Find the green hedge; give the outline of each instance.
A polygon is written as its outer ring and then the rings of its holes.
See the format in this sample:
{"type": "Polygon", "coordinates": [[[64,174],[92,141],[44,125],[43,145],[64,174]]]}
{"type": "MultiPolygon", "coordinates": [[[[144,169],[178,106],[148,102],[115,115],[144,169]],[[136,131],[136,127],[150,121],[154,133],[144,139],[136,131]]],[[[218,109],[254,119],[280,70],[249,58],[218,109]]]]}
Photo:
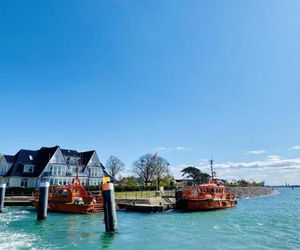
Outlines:
{"type": "Polygon", "coordinates": [[[18,196],[22,195],[27,196],[31,196],[33,191],[37,188],[33,188],[17,187],[7,187],[5,192],[7,196],[18,196]]]}
{"type": "MultiPolygon", "coordinates": [[[[135,191],[153,191],[157,190],[157,187],[153,186],[115,186],[115,191],[117,192],[121,192],[126,191],[124,192],[128,191],[126,192],[135,191]]],[[[171,190],[175,189],[174,186],[166,186],[165,185],[164,190],[171,190]]]]}
{"type": "MultiPolygon", "coordinates": [[[[149,187],[143,186],[125,186],[115,185],[114,189],[115,189],[116,192],[122,192],[139,191],[154,191],[158,188],[157,187],[153,186],[147,186],[149,187]]],[[[89,191],[97,191],[101,190],[101,187],[97,185],[98,186],[85,186],[86,190],[89,191]]],[[[165,189],[163,190],[173,190],[176,188],[173,186],[167,186],[163,188],[165,189]]]]}
{"type": "MultiPolygon", "coordinates": [[[[13,196],[26,195],[24,196],[32,195],[32,192],[34,192],[36,188],[15,187],[14,187],[7,187],[6,190],[6,195],[8,196],[15,195],[13,196]]],[[[147,186],[149,187],[143,186],[121,186],[115,185],[115,191],[117,192],[121,192],[140,191],[155,191],[157,188],[154,186],[147,186]]],[[[101,190],[101,186],[97,185],[95,186],[85,186],[86,190],[89,191],[99,191],[101,190]]],[[[164,190],[174,190],[174,186],[166,186],[165,185],[164,190]]]]}

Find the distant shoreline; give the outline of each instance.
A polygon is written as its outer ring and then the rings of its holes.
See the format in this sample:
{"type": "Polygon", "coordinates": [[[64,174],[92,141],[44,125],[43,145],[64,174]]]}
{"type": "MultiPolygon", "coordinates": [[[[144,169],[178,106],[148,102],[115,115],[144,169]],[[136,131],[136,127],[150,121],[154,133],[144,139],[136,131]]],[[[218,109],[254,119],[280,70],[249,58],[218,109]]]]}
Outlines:
{"type": "Polygon", "coordinates": [[[237,199],[246,199],[259,197],[264,196],[268,196],[277,194],[276,190],[270,187],[228,187],[228,191],[232,193],[236,196],[237,199]]]}

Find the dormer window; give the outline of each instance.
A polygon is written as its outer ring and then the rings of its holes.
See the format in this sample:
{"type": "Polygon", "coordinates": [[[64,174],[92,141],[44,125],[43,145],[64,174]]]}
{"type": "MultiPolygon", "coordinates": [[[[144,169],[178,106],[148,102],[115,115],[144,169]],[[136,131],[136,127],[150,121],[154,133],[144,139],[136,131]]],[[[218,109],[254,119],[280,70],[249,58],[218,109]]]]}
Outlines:
{"type": "Polygon", "coordinates": [[[24,171],[22,172],[27,173],[33,173],[34,171],[34,166],[30,165],[24,165],[24,171]]]}

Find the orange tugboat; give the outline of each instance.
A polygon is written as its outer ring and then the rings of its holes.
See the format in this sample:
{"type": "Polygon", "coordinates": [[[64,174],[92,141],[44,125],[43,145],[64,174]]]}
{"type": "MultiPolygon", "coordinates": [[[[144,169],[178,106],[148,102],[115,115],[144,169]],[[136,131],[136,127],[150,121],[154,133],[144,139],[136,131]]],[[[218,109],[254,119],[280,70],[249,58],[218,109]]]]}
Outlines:
{"type": "MultiPolygon", "coordinates": [[[[48,211],[57,212],[70,213],[83,214],[94,213],[98,213],[102,211],[103,201],[101,193],[96,195],[92,194],[89,194],[83,186],[79,178],[77,177],[73,179],[72,184],[62,186],[54,187],[50,187],[49,191],[48,202],[48,211]]],[[[39,190],[36,190],[31,201],[34,207],[38,208],[39,194],[39,190]]]]}
{"type": "Polygon", "coordinates": [[[211,178],[207,184],[203,184],[186,187],[181,191],[176,192],[176,208],[180,210],[187,211],[204,211],[220,209],[235,207],[237,204],[234,194],[228,192],[225,186],[219,185],[216,178],[216,174],[213,169],[213,160],[211,160],[211,178]]]}

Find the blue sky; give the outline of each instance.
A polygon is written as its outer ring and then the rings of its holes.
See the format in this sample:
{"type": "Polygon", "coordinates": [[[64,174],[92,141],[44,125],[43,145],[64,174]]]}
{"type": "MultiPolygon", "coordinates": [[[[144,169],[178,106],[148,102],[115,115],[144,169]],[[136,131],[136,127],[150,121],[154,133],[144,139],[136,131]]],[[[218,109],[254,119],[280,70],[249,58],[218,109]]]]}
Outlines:
{"type": "Polygon", "coordinates": [[[133,161],[146,152],[157,152],[169,160],[174,175],[178,177],[181,167],[192,164],[205,169],[207,159],[214,155],[219,177],[265,180],[268,184],[300,183],[300,113],[300,73],[299,68],[300,48],[299,17],[300,5],[299,1],[152,1],[126,1],[24,1],[0,1],[0,152],[12,154],[21,148],[36,149],[40,147],[57,145],[80,150],[96,149],[104,164],[110,154],[116,155],[126,163],[129,172],[133,161]]]}

